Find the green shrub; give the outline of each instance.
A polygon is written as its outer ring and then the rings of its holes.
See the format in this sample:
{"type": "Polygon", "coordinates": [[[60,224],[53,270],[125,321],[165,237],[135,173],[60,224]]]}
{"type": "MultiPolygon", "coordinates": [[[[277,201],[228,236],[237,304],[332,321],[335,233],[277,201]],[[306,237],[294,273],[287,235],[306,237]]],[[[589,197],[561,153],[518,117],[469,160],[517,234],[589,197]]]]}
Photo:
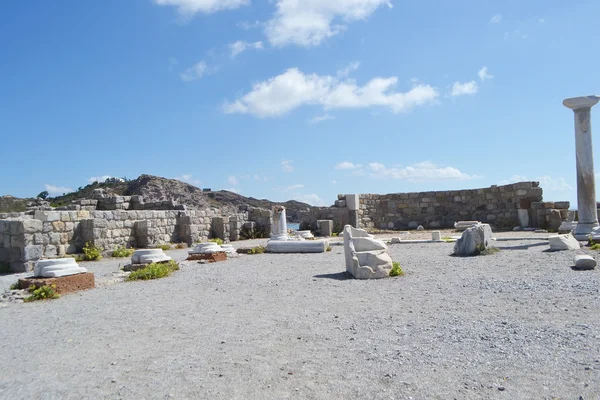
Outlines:
{"type": "Polygon", "coordinates": [[[452,238],[448,236],[445,236],[440,239],[446,242],[452,242],[455,240],[453,239],[452,238]]]}
{"type": "Polygon", "coordinates": [[[600,250],[600,244],[592,244],[591,246],[591,250],[600,250]]]}
{"type": "Polygon", "coordinates": [[[332,251],[332,247],[330,246],[329,245],[326,249],[327,252],[331,252],[332,251]]]}
{"type": "Polygon", "coordinates": [[[30,302],[40,300],[45,300],[56,299],[61,296],[55,291],[57,285],[46,286],[42,286],[38,288],[34,285],[29,286],[29,290],[32,294],[28,297],[23,300],[26,302],[30,302]]]}
{"type": "Polygon", "coordinates": [[[83,261],[97,261],[101,259],[102,259],[102,249],[93,245],[92,245],[88,242],[87,241],[85,245],[83,248],[83,261]]]}
{"type": "Polygon", "coordinates": [[[118,258],[122,258],[129,257],[133,254],[135,250],[133,249],[128,249],[124,247],[120,246],[115,249],[112,253],[112,257],[118,258]]]}
{"type": "Polygon", "coordinates": [[[159,248],[163,250],[164,251],[170,250],[171,249],[171,245],[169,244],[160,244],[155,247],[158,248],[159,248]]]}
{"type": "Polygon", "coordinates": [[[174,271],[179,270],[179,266],[173,259],[167,263],[153,263],[143,268],[133,272],[127,277],[127,281],[144,280],[149,280],[162,278],[170,275],[174,271]]]}
{"type": "Polygon", "coordinates": [[[10,286],[10,290],[19,290],[20,288],[18,282],[15,283],[10,286]]]}
{"type": "Polygon", "coordinates": [[[401,267],[399,262],[393,262],[393,266],[390,272],[389,276],[395,277],[396,276],[400,276],[404,275],[404,272],[401,267]]]}
{"type": "Polygon", "coordinates": [[[476,251],[475,255],[479,256],[483,256],[492,255],[499,252],[501,250],[495,247],[491,247],[485,248],[486,247],[482,244],[481,244],[476,247],[476,251]]]}
{"type": "Polygon", "coordinates": [[[335,232],[333,232],[332,235],[332,237],[338,237],[339,235],[339,233],[335,232]]]}
{"type": "Polygon", "coordinates": [[[7,262],[3,262],[1,263],[0,264],[0,274],[6,274],[11,273],[10,264],[7,262]]]}
{"type": "Polygon", "coordinates": [[[265,247],[261,246],[256,246],[249,250],[248,254],[261,254],[265,253],[266,249],[265,247]]]}
{"type": "Polygon", "coordinates": [[[221,245],[224,243],[222,239],[218,238],[213,238],[215,239],[211,239],[208,241],[215,243],[220,246],[221,245]]]}

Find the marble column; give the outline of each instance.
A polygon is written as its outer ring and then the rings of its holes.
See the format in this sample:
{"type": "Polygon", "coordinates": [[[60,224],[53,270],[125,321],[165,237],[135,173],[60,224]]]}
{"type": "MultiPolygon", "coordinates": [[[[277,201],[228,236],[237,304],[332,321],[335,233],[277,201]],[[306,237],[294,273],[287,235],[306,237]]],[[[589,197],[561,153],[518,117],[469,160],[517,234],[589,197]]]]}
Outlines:
{"type": "Polygon", "coordinates": [[[287,228],[286,213],[285,207],[281,206],[274,206],[272,210],[272,220],[273,220],[271,228],[271,240],[288,240],[287,228]]]}
{"type": "Polygon", "coordinates": [[[563,105],[573,110],[575,115],[575,129],[576,151],[578,207],[578,223],[573,233],[577,240],[587,240],[590,235],[594,236],[600,235],[596,204],[595,177],[594,170],[592,140],[591,119],[590,115],[592,107],[600,101],[600,97],[596,96],[587,96],[583,97],[571,98],[563,100],[563,105]]]}

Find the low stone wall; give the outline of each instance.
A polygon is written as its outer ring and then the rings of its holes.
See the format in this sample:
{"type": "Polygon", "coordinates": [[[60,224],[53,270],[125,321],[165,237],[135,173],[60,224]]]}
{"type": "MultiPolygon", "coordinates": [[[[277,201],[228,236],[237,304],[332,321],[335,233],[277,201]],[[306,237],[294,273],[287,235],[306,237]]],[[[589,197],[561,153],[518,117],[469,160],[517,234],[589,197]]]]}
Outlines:
{"type": "Polygon", "coordinates": [[[373,194],[361,194],[359,198],[360,206],[358,211],[361,227],[368,228],[391,229],[406,229],[415,225],[421,225],[427,228],[451,228],[457,220],[476,220],[489,223],[499,228],[512,228],[519,225],[518,208],[529,208],[532,203],[542,201],[543,192],[538,182],[521,182],[515,184],[478,189],[411,193],[401,193],[381,195],[373,194]]]}
{"type": "Polygon", "coordinates": [[[19,272],[31,270],[38,259],[57,257],[80,252],[86,243],[102,248],[107,253],[120,246],[139,248],[152,247],[159,244],[184,242],[189,245],[213,238],[220,238],[225,241],[238,240],[243,226],[249,222],[261,226],[264,231],[269,231],[271,218],[269,210],[249,209],[238,214],[224,215],[217,209],[193,210],[179,211],[133,210],[91,211],[82,209],[75,211],[35,211],[35,215],[0,220],[0,263],[9,263],[12,271],[19,272]]]}
{"type": "Polygon", "coordinates": [[[318,219],[334,220],[334,232],[347,224],[364,229],[381,229],[400,230],[413,229],[421,225],[428,229],[453,228],[455,222],[463,220],[476,220],[490,224],[496,229],[512,229],[517,226],[546,228],[557,230],[561,220],[567,219],[569,202],[542,202],[543,191],[538,182],[520,182],[514,184],[477,189],[463,190],[384,194],[339,195],[334,207],[322,208],[314,207],[300,214],[300,222],[304,228],[315,230],[318,219]]]}

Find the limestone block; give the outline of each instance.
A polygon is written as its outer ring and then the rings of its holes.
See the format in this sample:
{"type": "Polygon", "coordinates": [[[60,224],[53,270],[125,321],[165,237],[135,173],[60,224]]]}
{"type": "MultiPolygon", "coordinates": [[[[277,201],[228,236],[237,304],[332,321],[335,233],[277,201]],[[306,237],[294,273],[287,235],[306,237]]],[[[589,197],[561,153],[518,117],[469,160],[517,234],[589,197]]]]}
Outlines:
{"type": "Polygon", "coordinates": [[[224,250],[223,248],[216,243],[212,242],[207,242],[209,243],[202,243],[195,246],[193,250],[189,251],[189,254],[207,254],[219,252],[223,252],[224,250]]]}
{"type": "Polygon", "coordinates": [[[34,276],[36,277],[53,278],[78,274],[87,272],[86,268],[80,267],[73,258],[68,257],[68,258],[45,260],[38,261],[34,268],[34,276]]]}
{"type": "Polygon", "coordinates": [[[39,245],[29,245],[31,246],[26,246],[22,248],[21,254],[22,256],[21,260],[24,261],[35,261],[41,259],[43,254],[43,246],[39,245]]]}
{"type": "Polygon", "coordinates": [[[580,270],[591,270],[595,268],[597,264],[597,262],[592,256],[586,255],[579,255],[575,256],[574,261],[575,269],[580,270]]]}
{"type": "Polygon", "coordinates": [[[432,234],[432,240],[435,241],[441,241],[441,232],[439,231],[433,231],[432,234]]]}
{"type": "Polygon", "coordinates": [[[44,250],[44,257],[56,257],[58,253],[57,248],[56,246],[52,245],[47,245],[44,250]]]}
{"type": "Polygon", "coordinates": [[[351,211],[355,211],[359,209],[360,208],[360,204],[359,195],[357,194],[347,194],[345,197],[347,209],[351,211]]]}
{"type": "Polygon", "coordinates": [[[578,241],[573,237],[571,233],[563,235],[553,235],[548,237],[549,241],[550,249],[555,251],[570,250],[577,250],[581,247],[578,241]]]}
{"type": "Polygon", "coordinates": [[[574,222],[565,221],[560,224],[558,231],[560,233],[569,233],[573,231],[576,227],[577,226],[577,222],[573,221],[574,222]]]}
{"type": "Polygon", "coordinates": [[[477,255],[481,251],[487,248],[491,239],[492,233],[491,227],[487,224],[479,224],[465,230],[460,239],[457,240],[454,247],[454,255],[464,257],[477,255]]]}
{"type": "Polygon", "coordinates": [[[563,221],[560,210],[555,209],[551,209],[550,212],[547,225],[547,228],[556,231],[558,231],[563,221]]]}
{"type": "Polygon", "coordinates": [[[529,227],[529,213],[528,209],[518,209],[517,212],[518,213],[519,225],[521,228],[525,228],[529,227]]]}
{"type": "Polygon", "coordinates": [[[333,220],[317,220],[317,224],[320,235],[320,236],[324,237],[328,237],[332,236],[333,232],[333,220]]]}
{"type": "Polygon", "coordinates": [[[392,260],[387,252],[387,247],[382,241],[375,239],[364,230],[354,228],[347,224],[344,228],[344,245],[346,269],[352,276],[358,279],[375,279],[388,277],[393,265],[392,260]]]}
{"type": "Polygon", "coordinates": [[[301,241],[289,240],[268,240],[266,251],[270,253],[321,253],[325,252],[330,243],[326,240],[305,240],[301,241]]]}

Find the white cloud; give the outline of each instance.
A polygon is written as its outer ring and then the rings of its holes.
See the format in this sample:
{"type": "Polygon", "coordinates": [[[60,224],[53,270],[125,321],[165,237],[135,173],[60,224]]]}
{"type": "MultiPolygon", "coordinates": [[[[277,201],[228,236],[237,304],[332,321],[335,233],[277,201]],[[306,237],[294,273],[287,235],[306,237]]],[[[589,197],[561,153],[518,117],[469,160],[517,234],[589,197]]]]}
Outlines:
{"type": "Polygon", "coordinates": [[[184,17],[191,17],[199,12],[201,13],[208,14],[223,10],[234,9],[250,4],[250,0],[154,0],[155,4],[166,6],[173,6],[177,8],[179,14],[184,17]]]}
{"type": "Polygon", "coordinates": [[[495,77],[487,72],[489,71],[488,70],[486,66],[483,66],[478,72],[479,77],[482,82],[486,80],[492,79],[495,77]]]}
{"type": "Polygon", "coordinates": [[[258,50],[265,48],[262,41],[258,41],[253,43],[242,41],[237,41],[229,45],[231,53],[231,57],[234,58],[238,55],[247,50],[253,49],[258,50]]]}
{"type": "Polygon", "coordinates": [[[106,181],[107,179],[114,178],[113,176],[109,175],[102,175],[104,176],[93,177],[89,177],[88,180],[89,183],[99,182],[101,183],[106,181]]]}
{"type": "Polygon", "coordinates": [[[462,83],[458,82],[454,82],[452,89],[451,96],[455,97],[463,95],[471,95],[477,93],[478,89],[478,85],[475,81],[465,82],[467,83],[462,83]]]}
{"type": "Polygon", "coordinates": [[[330,115],[326,113],[326,114],[319,116],[317,116],[309,120],[309,123],[312,124],[316,124],[327,120],[331,120],[335,119],[335,117],[330,115]]]}
{"type": "Polygon", "coordinates": [[[186,70],[180,74],[180,78],[185,82],[190,82],[201,78],[205,75],[210,72],[208,65],[203,61],[201,61],[186,70]]]}
{"type": "MultiPolygon", "coordinates": [[[[568,183],[566,179],[563,177],[554,178],[549,176],[541,176],[532,180],[540,182],[540,186],[545,190],[553,191],[558,192],[564,192],[573,191],[574,187],[568,183]]],[[[501,181],[499,184],[501,185],[505,185],[513,183],[527,181],[532,181],[527,176],[517,175],[512,175],[509,179],[501,181]]]]}
{"type": "Polygon", "coordinates": [[[499,14],[497,14],[493,16],[490,21],[492,23],[500,23],[502,20],[502,16],[499,14]]]}
{"type": "Polygon", "coordinates": [[[61,194],[73,192],[73,189],[66,187],[58,186],[47,184],[44,185],[46,191],[51,195],[63,195],[61,194]]]}
{"type": "Polygon", "coordinates": [[[278,187],[274,189],[277,191],[287,192],[296,191],[304,188],[304,184],[294,184],[296,185],[291,185],[282,187],[278,187]]]}
{"type": "Polygon", "coordinates": [[[243,21],[238,23],[237,26],[245,30],[249,30],[262,27],[264,24],[263,22],[256,20],[251,22],[249,21],[243,21]]]}
{"type": "Polygon", "coordinates": [[[241,192],[238,189],[234,188],[227,188],[229,189],[224,189],[224,190],[235,193],[239,194],[241,192]]]}
{"type": "Polygon", "coordinates": [[[235,186],[236,185],[238,184],[238,181],[236,177],[234,176],[229,176],[228,179],[228,183],[235,186]]]}
{"type": "Polygon", "coordinates": [[[357,70],[360,66],[360,62],[356,61],[349,64],[345,67],[342,69],[338,70],[336,74],[338,78],[343,78],[347,77],[353,72],[357,70]]]}
{"type": "Polygon", "coordinates": [[[527,39],[528,37],[529,36],[525,33],[523,33],[520,29],[516,29],[511,32],[505,32],[504,37],[506,39],[514,38],[523,39],[527,39]]]}
{"type": "Polygon", "coordinates": [[[323,206],[325,205],[323,200],[316,194],[306,194],[302,195],[298,195],[293,197],[294,200],[309,204],[315,206],[323,206]]]}
{"type": "Polygon", "coordinates": [[[276,0],[276,11],[274,15],[266,24],[265,33],[269,41],[273,46],[280,47],[291,44],[308,47],[319,45],[322,41],[339,33],[346,29],[349,23],[366,19],[381,6],[393,7],[389,0],[276,0]]]}
{"type": "Polygon", "coordinates": [[[567,183],[566,179],[563,177],[553,178],[549,176],[542,176],[535,179],[535,180],[540,182],[540,186],[544,189],[559,192],[566,192],[574,190],[573,186],[567,183]]]}
{"type": "Polygon", "coordinates": [[[545,19],[543,18],[539,18],[538,21],[539,24],[541,24],[545,23],[545,19]]]}
{"type": "Polygon", "coordinates": [[[281,162],[281,166],[284,172],[288,172],[289,173],[294,171],[295,169],[293,165],[292,166],[293,162],[292,160],[284,160],[281,162]]]}
{"type": "Polygon", "coordinates": [[[351,162],[345,161],[342,162],[337,164],[334,168],[334,169],[339,170],[352,170],[361,168],[363,166],[360,164],[355,164],[351,162]]]}
{"type": "Polygon", "coordinates": [[[169,72],[173,72],[175,68],[178,64],[179,63],[177,59],[174,57],[170,57],[168,61],[168,68],[169,72]]]}
{"type": "Polygon", "coordinates": [[[332,180],[331,182],[334,186],[335,184],[336,186],[337,182],[336,180],[332,180]]]}
{"type": "Polygon", "coordinates": [[[194,185],[200,185],[200,180],[194,179],[192,175],[193,174],[184,174],[182,175],[174,178],[174,179],[187,183],[194,185]]]}
{"type": "Polygon", "coordinates": [[[388,178],[404,180],[413,182],[417,181],[438,180],[467,180],[479,178],[478,176],[467,174],[454,167],[442,167],[428,161],[404,167],[395,167],[387,168],[383,163],[374,162],[369,164],[369,168],[371,172],[370,176],[374,178],[388,178]]]}
{"type": "Polygon", "coordinates": [[[305,74],[296,68],[292,68],[279,75],[262,82],[254,84],[252,91],[232,103],[225,102],[224,113],[239,113],[250,114],[260,117],[275,117],[283,115],[295,109],[305,105],[321,105],[325,110],[332,109],[351,109],[372,107],[376,106],[387,107],[396,113],[410,110],[415,107],[434,102],[439,95],[436,89],[428,85],[418,84],[407,92],[401,93],[393,90],[398,81],[398,77],[382,78],[378,77],[371,80],[363,86],[357,86],[354,80],[340,80],[328,75],[322,76],[315,74],[305,74]]]}

